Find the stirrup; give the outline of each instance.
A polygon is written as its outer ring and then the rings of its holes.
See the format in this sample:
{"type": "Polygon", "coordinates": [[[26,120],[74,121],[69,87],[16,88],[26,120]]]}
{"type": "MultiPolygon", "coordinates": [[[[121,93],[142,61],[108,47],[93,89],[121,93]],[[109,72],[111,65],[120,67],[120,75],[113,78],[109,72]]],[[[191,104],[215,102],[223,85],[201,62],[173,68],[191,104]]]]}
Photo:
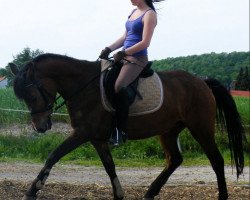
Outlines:
{"type": "Polygon", "coordinates": [[[125,133],[126,132],[124,132],[121,130],[120,130],[116,127],[112,133],[110,139],[109,138],[109,143],[114,146],[118,146],[125,143],[127,139],[127,137],[125,133]]]}

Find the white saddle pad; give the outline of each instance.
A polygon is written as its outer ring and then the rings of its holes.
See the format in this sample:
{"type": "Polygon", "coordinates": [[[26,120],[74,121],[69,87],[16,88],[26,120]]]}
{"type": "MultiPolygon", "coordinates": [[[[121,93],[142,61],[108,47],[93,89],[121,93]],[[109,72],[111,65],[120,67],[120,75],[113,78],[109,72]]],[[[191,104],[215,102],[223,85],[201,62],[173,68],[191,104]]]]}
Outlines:
{"type": "MultiPolygon", "coordinates": [[[[129,111],[129,116],[143,115],[145,114],[152,113],[156,111],[162,106],[163,100],[163,90],[162,83],[157,73],[154,73],[153,75],[147,78],[140,78],[138,84],[138,90],[140,93],[143,99],[139,99],[137,95],[136,98],[132,105],[130,106],[129,111]]],[[[111,105],[108,100],[106,96],[105,91],[103,86],[103,82],[104,74],[102,74],[100,80],[100,84],[101,98],[103,106],[106,110],[110,112],[114,112],[115,110],[111,105]]]]}

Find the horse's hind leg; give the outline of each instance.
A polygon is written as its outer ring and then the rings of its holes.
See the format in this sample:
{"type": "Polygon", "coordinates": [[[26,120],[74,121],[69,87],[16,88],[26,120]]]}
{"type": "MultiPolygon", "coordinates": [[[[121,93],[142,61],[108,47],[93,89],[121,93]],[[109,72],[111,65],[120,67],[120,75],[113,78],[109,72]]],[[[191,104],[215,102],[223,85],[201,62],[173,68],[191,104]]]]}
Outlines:
{"type": "Polygon", "coordinates": [[[182,125],[178,127],[177,127],[170,132],[164,135],[160,136],[161,143],[163,148],[165,152],[166,158],[168,162],[166,167],[150,186],[144,197],[145,200],[149,200],[154,199],[155,196],[159,194],[160,191],[163,186],[167,181],[170,176],[181,164],[183,160],[183,159],[180,153],[177,142],[178,134],[182,131],[184,127],[182,125]]]}
{"type": "Polygon", "coordinates": [[[37,195],[36,195],[39,190],[41,190],[45,183],[45,182],[49,175],[51,169],[56,162],[65,155],[72,151],[73,150],[78,147],[85,142],[86,142],[84,138],[80,136],[75,135],[71,135],[57,148],[50,154],[44,166],[35,180],[33,181],[31,186],[23,198],[23,200],[33,200],[37,198],[37,195]]]}
{"type": "Polygon", "coordinates": [[[122,188],[116,173],[115,169],[115,165],[113,161],[111,153],[108,145],[106,141],[92,141],[93,146],[94,146],[98,153],[100,157],[104,167],[106,171],[110,178],[113,190],[114,198],[114,200],[122,200],[124,197],[124,192],[122,188]]]}
{"type": "Polygon", "coordinates": [[[224,160],[216,145],[214,137],[214,126],[209,127],[205,126],[203,127],[199,127],[195,126],[197,127],[189,129],[190,131],[193,136],[201,146],[208,158],[216,175],[217,179],[218,186],[219,192],[219,200],[224,200],[228,198],[227,188],[225,179],[224,164],[224,160]]]}

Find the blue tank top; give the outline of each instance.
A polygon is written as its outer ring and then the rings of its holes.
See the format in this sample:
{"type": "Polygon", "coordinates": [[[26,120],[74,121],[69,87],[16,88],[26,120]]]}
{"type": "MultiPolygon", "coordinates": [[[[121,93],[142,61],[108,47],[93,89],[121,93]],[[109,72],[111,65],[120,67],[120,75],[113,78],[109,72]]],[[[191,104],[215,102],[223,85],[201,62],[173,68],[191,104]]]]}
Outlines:
{"type": "MultiPolygon", "coordinates": [[[[145,14],[151,9],[148,10],[139,17],[133,20],[129,20],[130,16],[135,12],[136,9],[132,11],[131,15],[129,16],[127,21],[125,25],[127,33],[123,46],[123,49],[126,49],[136,44],[141,41],[142,41],[143,28],[143,24],[142,19],[145,14]]],[[[138,56],[147,55],[148,53],[147,48],[144,49],[138,52],[133,54],[132,56],[138,56]]]]}

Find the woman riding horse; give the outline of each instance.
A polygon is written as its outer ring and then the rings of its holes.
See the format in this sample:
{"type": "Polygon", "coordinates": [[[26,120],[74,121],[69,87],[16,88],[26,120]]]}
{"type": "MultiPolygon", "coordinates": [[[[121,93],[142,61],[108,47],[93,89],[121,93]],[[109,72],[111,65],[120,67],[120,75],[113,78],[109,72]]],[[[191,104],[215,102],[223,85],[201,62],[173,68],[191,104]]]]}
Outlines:
{"type": "Polygon", "coordinates": [[[151,39],[153,35],[154,30],[157,23],[157,17],[155,9],[153,2],[159,2],[160,0],[157,1],[153,0],[131,0],[133,5],[137,6],[137,10],[135,8],[129,16],[125,26],[126,30],[124,34],[117,40],[112,44],[104,49],[102,51],[99,57],[102,59],[108,59],[110,53],[115,50],[123,46],[122,50],[113,55],[115,63],[122,61],[123,65],[114,86],[116,95],[115,97],[116,123],[116,128],[112,131],[110,143],[116,146],[126,141],[126,130],[129,107],[129,99],[128,95],[127,86],[135,80],[139,75],[147,64],[148,60],[148,56],[147,48],[149,47],[151,39]],[[125,58],[127,60],[122,60],[125,58]]]}
{"type": "MultiPolygon", "coordinates": [[[[56,94],[58,93],[62,96],[66,103],[71,122],[72,132],[70,136],[48,156],[46,163],[32,183],[25,195],[24,200],[36,199],[37,193],[43,186],[53,166],[64,156],[86,142],[90,141],[98,153],[104,166],[106,171],[110,178],[113,190],[115,200],[122,200],[125,196],[118,178],[108,143],[110,125],[112,124],[112,114],[106,111],[102,104],[100,92],[100,80],[95,77],[100,77],[101,67],[101,63],[78,60],[64,56],[52,54],[45,54],[33,59],[28,63],[19,71],[17,67],[12,64],[12,71],[16,76],[13,84],[15,93],[18,98],[24,100],[31,112],[32,124],[35,130],[42,133],[51,128],[51,115],[53,111],[53,106],[56,102],[56,94]]],[[[142,139],[154,136],[158,136],[166,156],[168,162],[164,169],[151,185],[144,196],[147,199],[153,200],[171,175],[181,164],[183,159],[177,144],[177,140],[178,136],[183,129],[187,128],[191,134],[201,146],[210,161],[217,178],[219,193],[219,199],[224,200],[228,198],[227,190],[224,171],[224,160],[215,142],[215,132],[216,104],[219,109],[219,122],[225,125],[228,133],[229,142],[229,146],[236,165],[237,177],[243,172],[244,164],[243,144],[244,132],[239,115],[234,100],[226,88],[221,85],[218,81],[212,80],[208,80],[204,81],[184,71],[163,71],[158,73],[163,85],[164,100],[160,109],[152,113],[138,116],[132,116],[128,118],[127,135],[130,140],[142,139]]]]}

